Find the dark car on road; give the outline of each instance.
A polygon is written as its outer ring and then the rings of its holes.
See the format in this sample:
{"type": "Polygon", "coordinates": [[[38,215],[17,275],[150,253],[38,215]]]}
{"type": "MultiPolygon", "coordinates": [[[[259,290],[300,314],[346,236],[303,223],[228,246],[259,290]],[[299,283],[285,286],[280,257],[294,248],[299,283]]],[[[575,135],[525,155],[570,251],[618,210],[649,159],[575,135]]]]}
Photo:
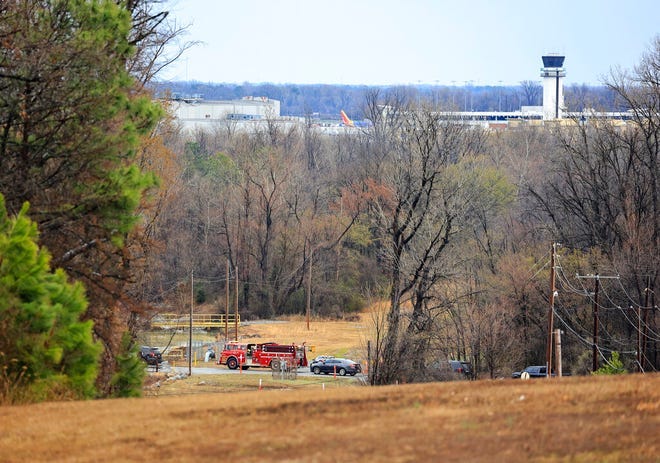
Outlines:
{"type": "Polygon", "coordinates": [[[524,373],[528,373],[530,378],[539,378],[547,376],[547,370],[546,366],[527,366],[524,370],[512,373],[512,378],[521,378],[522,374],[524,373]]]}
{"type": "Polygon", "coordinates": [[[141,346],[139,354],[140,358],[145,361],[149,365],[157,365],[162,363],[162,355],[158,347],[141,346]]]}
{"type": "Polygon", "coordinates": [[[361,371],[361,365],[353,360],[340,358],[330,358],[315,364],[311,368],[312,372],[317,375],[321,373],[326,374],[337,374],[341,376],[349,375],[354,376],[361,371]]]}
{"type": "Polygon", "coordinates": [[[334,356],[326,355],[320,355],[316,357],[309,363],[310,372],[313,372],[313,368],[315,365],[320,364],[326,361],[326,360],[334,358],[334,356]]]}

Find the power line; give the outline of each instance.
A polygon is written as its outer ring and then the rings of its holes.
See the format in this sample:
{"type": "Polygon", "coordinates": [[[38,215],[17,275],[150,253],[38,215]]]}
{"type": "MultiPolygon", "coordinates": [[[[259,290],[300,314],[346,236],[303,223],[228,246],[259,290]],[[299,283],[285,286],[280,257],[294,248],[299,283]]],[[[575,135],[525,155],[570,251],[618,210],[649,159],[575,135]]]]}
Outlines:
{"type": "Polygon", "coordinates": [[[600,286],[600,282],[601,278],[604,279],[618,278],[618,276],[600,276],[600,274],[580,276],[579,274],[575,276],[578,280],[582,278],[594,279],[595,286],[594,289],[593,318],[593,371],[598,371],[598,354],[597,356],[598,344],[599,319],[598,308],[598,297],[600,286]]]}
{"type": "MultiPolygon", "coordinates": [[[[568,323],[564,319],[559,313],[556,313],[557,319],[563,324],[565,328],[569,331],[580,341],[586,346],[590,347],[594,344],[588,340],[575,331],[572,326],[568,323]]],[[[634,354],[637,352],[633,350],[629,351],[617,350],[597,345],[597,350],[600,355],[605,358],[602,352],[610,352],[608,353],[616,352],[624,354],[634,354]]]]}
{"type": "MultiPolygon", "coordinates": [[[[629,323],[635,327],[635,330],[647,338],[656,341],[660,341],[660,335],[651,329],[649,325],[643,322],[640,311],[642,310],[646,310],[646,308],[638,305],[637,307],[630,306],[626,309],[625,309],[618,305],[616,309],[620,311],[623,316],[629,323]],[[627,314],[627,310],[637,310],[637,323],[630,320],[627,314]],[[656,337],[655,338],[644,334],[641,327],[645,328],[656,337]]],[[[607,295],[606,296],[610,302],[614,302],[607,295]]]]}
{"type": "MultiPolygon", "coordinates": [[[[622,283],[620,283],[621,289],[630,302],[630,304],[634,305],[643,309],[653,309],[653,307],[649,306],[644,306],[636,302],[628,293],[622,283]]],[[[649,288],[645,288],[645,291],[649,291],[653,292],[649,288]]]]}

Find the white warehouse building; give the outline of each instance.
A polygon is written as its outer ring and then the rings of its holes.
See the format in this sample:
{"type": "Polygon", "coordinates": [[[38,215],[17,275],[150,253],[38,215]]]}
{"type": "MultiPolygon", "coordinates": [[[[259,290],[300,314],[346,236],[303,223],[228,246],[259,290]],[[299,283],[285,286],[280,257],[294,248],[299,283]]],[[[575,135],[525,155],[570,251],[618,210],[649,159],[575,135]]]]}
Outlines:
{"type": "Polygon", "coordinates": [[[196,127],[207,127],[211,124],[231,121],[246,122],[280,118],[280,101],[262,97],[245,97],[239,100],[226,100],[218,101],[204,100],[199,96],[181,98],[174,95],[171,101],[172,109],[179,122],[187,129],[192,129],[196,127]]]}

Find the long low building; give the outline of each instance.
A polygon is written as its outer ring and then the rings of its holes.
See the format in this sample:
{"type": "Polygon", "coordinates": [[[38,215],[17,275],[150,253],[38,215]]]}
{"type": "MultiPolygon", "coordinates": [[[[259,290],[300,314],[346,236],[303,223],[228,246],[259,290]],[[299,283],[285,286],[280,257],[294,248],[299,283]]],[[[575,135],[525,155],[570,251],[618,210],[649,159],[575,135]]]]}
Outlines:
{"type": "Polygon", "coordinates": [[[256,121],[268,119],[280,119],[280,101],[264,97],[245,97],[239,100],[222,100],[218,101],[204,100],[198,95],[187,97],[181,97],[174,94],[170,102],[175,116],[186,129],[192,129],[196,126],[207,128],[214,123],[225,123],[229,121],[256,121]]]}
{"type": "MultiPolygon", "coordinates": [[[[351,125],[346,125],[339,120],[333,121],[308,120],[307,118],[290,116],[282,117],[280,113],[280,102],[266,97],[245,97],[239,100],[205,100],[199,95],[188,97],[179,97],[175,95],[169,100],[175,116],[183,128],[188,131],[221,129],[254,132],[267,129],[270,123],[275,122],[282,128],[300,127],[311,122],[316,131],[330,135],[338,135],[358,132],[365,129],[351,125]]],[[[544,106],[523,106],[520,110],[509,112],[492,111],[482,112],[460,112],[451,111],[440,113],[448,119],[493,130],[499,130],[518,127],[522,123],[533,125],[562,122],[570,123],[574,120],[585,120],[595,118],[613,119],[624,121],[631,118],[630,112],[607,112],[585,111],[581,113],[566,112],[562,107],[562,118],[546,120],[544,106]]]]}
{"type": "MultiPolygon", "coordinates": [[[[174,94],[169,101],[173,112],[180,125],[187,131],[223,129],[253,132],[267,129],[268,124],[274,121],[282,128],[299,127],[309,122],[305,117],[285,116],[280,116],[280,101],[264,97],[245,97],[239,100],[204,100],[201,95],[181,96],[174,94]]],[[[354,132],[359,128],[346,126],[337,119],[337,123],[313,121],[314,128],[320,132],[332,135],[336,135],[354,132]]]]}

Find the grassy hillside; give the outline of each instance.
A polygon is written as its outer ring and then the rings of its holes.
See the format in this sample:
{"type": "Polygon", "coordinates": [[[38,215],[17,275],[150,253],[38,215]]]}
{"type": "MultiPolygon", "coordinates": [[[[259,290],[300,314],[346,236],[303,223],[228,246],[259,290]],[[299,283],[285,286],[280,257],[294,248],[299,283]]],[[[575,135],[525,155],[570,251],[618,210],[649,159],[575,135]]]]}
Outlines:
{"type": "MultiPolygon", "coordinates": [[[[151,374],[145,386],[145,398],[0,407],[0,462],[133,462],[144,461],[175,462],[224,461],[248,462],[332,462],[339,461],[374,462],[500,462],[520,461],[543,462],[659,462],[660,402],[660,374],[584,377],[524,381],[509,379],[373,387],[365,386],[356,378],[334,379],[330,376],[299,377],[295,380],[275,380],[266,370],[261,374],[201,375],[169,382],[162,373],[151,374]]],[[[245,340],[303,343],[316,346],[313,354],[345,355],[362,361],[363,344],[369,333],[369,314],[356,321],[312,321],[308,330],[304,319],[288,319],[278,323],[242,325],[238,336],[245,340]]]]}
{"type": "Polygon", "coordinates": [[[511,380],[439,383],[377,387],[282,388],[220,394],[204,394],[0,407],[0,460],[9,462],[62,461],[140,461],[181,462],[220,461],[255,462],[279,461],[296,462],[370,461],[407,462],[497,461],[646,462],[659,461],[658,432],[660,428],[660,375],[628,375],[622,376],[569,378],[529,381],[511,380]]]}

